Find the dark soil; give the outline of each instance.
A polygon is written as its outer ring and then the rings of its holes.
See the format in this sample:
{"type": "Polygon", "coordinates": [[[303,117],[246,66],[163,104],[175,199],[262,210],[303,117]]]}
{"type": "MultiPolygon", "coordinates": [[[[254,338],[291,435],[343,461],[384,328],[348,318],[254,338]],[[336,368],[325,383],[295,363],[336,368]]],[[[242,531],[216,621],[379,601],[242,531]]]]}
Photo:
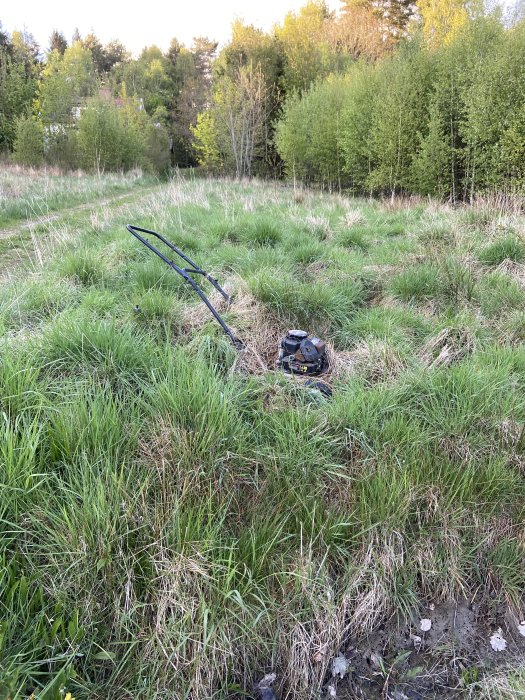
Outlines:
{"type": "Polygon", "coordinates": [[[400,627],[394,625],[381,627],[367,638],[355,644],[349,644],[340,651],[350,663],[344,679],[328,677],[321,697],[342,700],[421,700],[459,698],[466,696],[468,687],[490,674],[525,664],[525,638],[520,635],[517,628],[517,620],[504,606],[493,601],[483,604],[475,602],[461,601],[457,605],[443,604],[424,612],[422,617],[431,619],[432,627],[427,633],[420,630],[420,618],[400,627]],[[489,638],[499,627],[507,643],[507,649],[499,652],[493,650],[489,638]]]}

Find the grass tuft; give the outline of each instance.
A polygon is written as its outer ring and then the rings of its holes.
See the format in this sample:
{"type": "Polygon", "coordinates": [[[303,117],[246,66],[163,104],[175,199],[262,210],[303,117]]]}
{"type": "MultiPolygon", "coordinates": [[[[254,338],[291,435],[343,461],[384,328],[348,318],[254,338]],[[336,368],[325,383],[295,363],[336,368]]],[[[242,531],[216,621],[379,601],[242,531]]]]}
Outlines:
{"type": "Polygon", "coordinates": [[[86,249],[72,252],[64,256],[58,267],[59,272],[65,277],[85,286],[91,286],[102,281],[104,270],[103,264],[93,251],[86,249]]]}
{"type": "Polygon", "coordinates": [[[269,218],[255,219],[243,232],[242,237],[242,241],[249,245],[263,246],[268,247],[273,247],[282,240],[282,233],[279,225],[269,218]]]}
{"type": "Polygon", "coordinates": [[[444,290],[444,286],[442,278],[438,269],[434,266],[426,264],[422,264],[406,270],[392,278],[389,285],[389,289],[392,294],[403,301],[410,301],[421,302],[426,300],[439,298],[442,294],[444,290]]]}
{"type": "Polygon", "coordinates": [[[488,265],[495,266],[500,264],[506,260],[510,260],[514,262],[523,262],[525,259],[525,246],[522,240],[515,237],[507,237],[497,241],[486,247],[479,253],[479,259],[483,264],[488,265]]]}

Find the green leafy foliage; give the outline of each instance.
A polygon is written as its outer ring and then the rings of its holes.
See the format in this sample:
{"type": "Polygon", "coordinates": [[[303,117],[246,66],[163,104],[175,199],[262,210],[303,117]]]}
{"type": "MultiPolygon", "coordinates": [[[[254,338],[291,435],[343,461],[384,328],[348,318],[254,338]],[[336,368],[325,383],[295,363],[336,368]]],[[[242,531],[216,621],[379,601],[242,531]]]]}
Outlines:
{"type": "Polygon", "coordinates": [[[44,160],[44,131],[41,123],[30,117],[20,117],[17,122],[16,127],[16,134],[13,149],[14,153],[13,155],[16,162],[28,166],[38,166],[43,164],[44,160]]]}
{"type": "Polygon", "coordinates": [[[462,2],[450,15],[442,8],[430,22],[442,22],[447,41],[430,46],[414,37],[409,45],[399,47],[394,55],[384,58],[373,65],[356,63],[349,68],[345,78],[328,78],[301,95],[288,96],[282,118],[277,127],[277,147],[284,162],[287,175],[321,183],[335,181],[341,186],[347,186],[359,192],[410,192],[454,199],[468,199],[483,191],[507,187],[520,190],[523,186],[523,139],[520,112],[522,100],[519,86],[523,80],[525,24],[523,20],[506,31],[496,16],[475,12],[470,20],[462,2]],[[337,83],[345,80],[345,87],[336,107],[330,99],[337,83]],[[330,164],[333,170],[327,175],[324,163],[330,164]],[[455,19],[456,9],[463,20],[455,19]]]}

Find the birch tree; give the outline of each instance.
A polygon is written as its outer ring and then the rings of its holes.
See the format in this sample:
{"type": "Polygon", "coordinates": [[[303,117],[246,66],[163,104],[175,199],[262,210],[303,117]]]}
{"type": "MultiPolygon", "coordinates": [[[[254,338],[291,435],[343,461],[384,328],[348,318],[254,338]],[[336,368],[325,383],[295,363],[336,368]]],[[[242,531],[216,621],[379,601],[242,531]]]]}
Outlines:
{"type": "Polygon", "coordinates": [[[201,118],[193,131],[196,139],[196,149],[200,154],[207,153],[221,154],[221,161],[238,177],[249,177],[253,175],[256,163],[264,161],[268,144],[268,129],[269,119],[272,108],[272,92],[259,66],[255,67],[251,65],[238,67],[233,75],[223,77],[215,91],[212,106],[208,109],[206,118],[201,118]],[[212,145],[209,139],[215,139],[217,143],[212,145]]]}

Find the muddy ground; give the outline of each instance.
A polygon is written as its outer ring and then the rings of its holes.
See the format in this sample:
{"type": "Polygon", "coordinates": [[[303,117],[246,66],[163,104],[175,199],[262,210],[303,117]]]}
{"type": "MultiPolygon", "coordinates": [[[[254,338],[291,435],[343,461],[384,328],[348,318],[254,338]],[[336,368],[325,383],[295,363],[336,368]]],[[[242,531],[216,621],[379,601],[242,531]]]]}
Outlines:
{"type": "Polygon", "coordinates": [[[444,604],[424,611],[421,617],[404,626],[391,625],[382,627],[367,638],[355,644],[350,643],[340,650],[349,665],[343,679],[337,676],[328,678],[321,697],[342,700],[376,700],[426,700],[442,698],[457,698],[469,696],[472,686],[488,674],[525,665],[525,637],[519,627],[520,620],[505,606],[492,601],[481,603],[463,600],[456,605],[444,604]],[[506,644],[505,650],[497,651],[491,646],[491,638],[499,629],[506,644]],[[422,618],[431,620],[431,629],[425,632],[421,630],[422,618]]]}

